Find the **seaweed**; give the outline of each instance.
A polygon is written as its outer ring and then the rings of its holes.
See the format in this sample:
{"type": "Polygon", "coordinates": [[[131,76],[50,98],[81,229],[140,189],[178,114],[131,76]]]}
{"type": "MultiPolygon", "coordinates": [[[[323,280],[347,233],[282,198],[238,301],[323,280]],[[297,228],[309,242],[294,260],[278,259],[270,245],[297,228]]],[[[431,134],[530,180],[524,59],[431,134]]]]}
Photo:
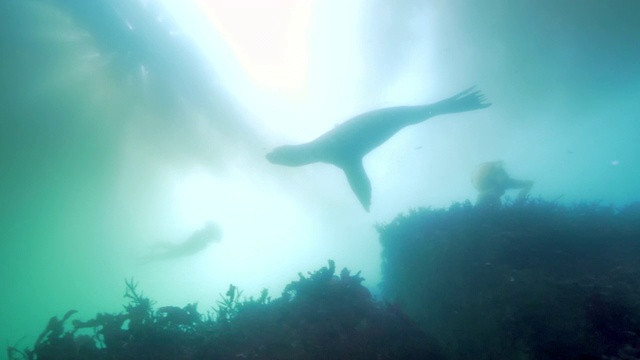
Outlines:
{"type": "Polygon", "coordinates": [[[240,296],[242,296],[242,291],[232,284],[231,283],[229,289],[224,296],[220,294],[221,299],[217,301],[218,308],[213,311],[217,314],[217,322],[227,322],[237,315],[238,312],[243,303],[240,300],[240,296]]]}
{"type": "Polygon", "coordinates": [[[65,330],[65,322],[78,311],[74,310],[70,310],[60,319],[55,316],[51,317],[45,329],[37,338],[32,350],[26,349],[22,351],[14,347],[8,347],[8,358],[11,360],[34,359],[52,359],[56,357],[51,355],[59,351],[63,351],[74,342],[73,331],[65,330]]]}
{"type": "Polygon", "coordinates": [[[60,320],[53,318],[32,349],[18,350],[14,347],[8,348],[9,360],[91,359],[238,359],[443,359],[434,338],[427,335],[411,320],[396,307],[374,300],[369,292],[362,284],[360,273],[353,274],[346,268],[336,275],[335,263],[330,260],[329,265],[307,275],[299,274],[299,279],[288,284],[280,297],[272,300],[265,288],[257,298],[244,298],[237,286],[231,285],[226,293],[221,295],[216,308],[206,316],[198,312],[196,302],[183,307],[169,306],[154,308],[155,302],[144,296],[133,279],[125,281],[126,289],[124,297],[130,302],[124,306],[124,312],[113,314],[102,313],[87,321],[73,320],[71,329],[65,329],[63,325],[76,311],[70,311],[60,320]]]}

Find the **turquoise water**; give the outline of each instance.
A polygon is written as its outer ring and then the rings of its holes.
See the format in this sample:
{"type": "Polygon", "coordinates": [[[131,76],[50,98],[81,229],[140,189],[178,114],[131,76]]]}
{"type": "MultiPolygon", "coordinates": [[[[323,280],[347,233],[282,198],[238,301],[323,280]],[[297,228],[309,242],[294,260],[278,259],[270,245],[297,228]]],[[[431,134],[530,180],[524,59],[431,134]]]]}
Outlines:
{"type": "Polygon", "coordinates": [[[470,178],[480,162],[502,160],[511,176],[535,181],[530,195],[565,204],[581,201],[620,205],[639,200],[640,192],[640,116],[640,26],[636,20],[640,5],[636,0],[606,1],[462,1],[350,2],[331,1],[299,3],[285,1],[263,8],[231,6],[224,2],[173,2],[103,0],[88,2],[3,0],[0,4],[0,165],[0,285],[0,340],[31,344],[51,316],[76,308],[79,318],[121,309],[125,278],[135,277],[146,294],[163,306],[199,301],[203,310],[232,284],[255,296],[266,286],[275,295],[298,274],[324,266],[328,258],[361,273],[374,293],[380,276],[379,246],[374,224],[387,221],[413,207],[440,207],[477,197],[470,178]],[[276,146],[308,142],[354,115],[377,108],[435,102],[458,92],[475,84],[493,105],[486,109],[435,118],[403,130],[363,160],[372,185],[372,210],[365,212],[338,169],[321,163],[293,169],[270,164],[264,156],[276,146]],[[225,235],[190,256],[150,263],[142,260],[160,242],[181,243],[196,234],[209,220],[218,223],[225,235]]]}

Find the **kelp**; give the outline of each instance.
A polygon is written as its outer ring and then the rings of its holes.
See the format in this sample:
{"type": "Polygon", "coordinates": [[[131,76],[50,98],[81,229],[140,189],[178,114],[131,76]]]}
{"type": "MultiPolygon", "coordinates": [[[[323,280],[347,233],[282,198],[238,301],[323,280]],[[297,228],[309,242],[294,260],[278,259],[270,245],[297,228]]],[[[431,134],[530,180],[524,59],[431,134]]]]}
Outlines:
{"type": "Polygon", "coordinates": [[[14,347],[8,349],[9,360],[92,359],[108,360],[131,359],[400,359],[443,359],[434,340],[419,329],[415,323],[393,306],[374,300],[368,290],[361,284],[363,280],[359,273],[353,275],[345,268],[336,276],[334,262],[329,260],[329,265],[306,275],[299,274],[299,279],[287,285],[281,297],[272,300],[267,291],[263,290],[258,298],[241,298],[242,292],[234,285],[220,298],[215,309],[207,314],[198,313],[197,304],[189,304],[183,307],[169,306],[155,308],[155,303],[141,293],[133,280],[127,280],[125,297],[129,302],[121,313],[115,314],[102,313],[87,321],[73,320],[70,327],[63,326],[76,312],[71,310],[60,320],[53,318],[32,349],[19,350],[14,347]]]}

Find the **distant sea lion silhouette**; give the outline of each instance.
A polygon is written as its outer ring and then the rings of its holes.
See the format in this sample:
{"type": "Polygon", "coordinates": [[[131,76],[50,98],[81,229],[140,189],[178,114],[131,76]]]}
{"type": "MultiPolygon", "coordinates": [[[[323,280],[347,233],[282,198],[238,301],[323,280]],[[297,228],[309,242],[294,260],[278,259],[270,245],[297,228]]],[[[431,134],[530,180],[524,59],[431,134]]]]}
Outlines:
{"type": "Polygon", "coordinates": [[[483,94],[472,87],[446,99],[432,104],[417,106],[403,106],[379,109],[362,114],[348,120],[312,141],[307,143],[296,145],[279,146],[265,156],[271,163],[287,166],[300,166],[318,162],[333,164],[343,170],[353,191],[366,211],[369,211],[371,200],[371,185],[362,163],[363,157],[368,153],[385,142],[400,130],[410,125],[417,124],[437,115],[464,112],[489,107],[491,103],[486,103],[483,94]]]}
{"type": "Polygon", "coordinates": [[[218,242],[222,239],[223,233],[219,225],[212,221],[207,221],[202,228],[192,233],[187,239],[182,242],[178,243],[162,241],[153,244],[150,254],[144,258],[144,262],[149,262],[179,258],[193,255],[203,250],[214,242],[218,242]]]}
{"type": "Polygon", "coordinates": [[[494,208],[502,206],[501,198],[507,190],[514,189],[520,190],[516,201],[524,201],[534,184],[534,182],[529,180],[519,180],[510,177],[504,168],[504,163],[501,161],[491,161],[480,164],[473,176],[472,181],[475,187],[478,192],[478,196],[476,202],[476,206],[485,207],[492,207],[494,208]]]}

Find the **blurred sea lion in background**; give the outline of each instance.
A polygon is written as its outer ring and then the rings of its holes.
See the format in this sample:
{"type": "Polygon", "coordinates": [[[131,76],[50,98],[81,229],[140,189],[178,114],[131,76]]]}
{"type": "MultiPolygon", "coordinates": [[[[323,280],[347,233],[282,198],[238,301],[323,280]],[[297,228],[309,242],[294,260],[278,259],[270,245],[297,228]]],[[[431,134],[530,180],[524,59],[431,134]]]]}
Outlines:
{"type": "Polygon", "coordinates": [[[210,243],[219,242],[222,238],[223,233],[220,227],[214,222],[208,221],[203,227],[190,235],[185,241],[178,243],[168,242],[164,241],[155,243],[151,247],[151,253],[144,258],[145,262],[165,260],[194,255],[208,247],[210,243]]]}
{"type": "Polygon", "coordinates": [[[534,184],[534,181],[513,179],[507,174],[502,161],[493,161],[481,163],[473,176],[472,181],[476,189],[479,193],[476,202],[476,206],[489,207],[498,207],[502,205],[501,198],[507,190],[514,189],[520,189],[517,199],[520,201],[525,199],[534,184]]]}

